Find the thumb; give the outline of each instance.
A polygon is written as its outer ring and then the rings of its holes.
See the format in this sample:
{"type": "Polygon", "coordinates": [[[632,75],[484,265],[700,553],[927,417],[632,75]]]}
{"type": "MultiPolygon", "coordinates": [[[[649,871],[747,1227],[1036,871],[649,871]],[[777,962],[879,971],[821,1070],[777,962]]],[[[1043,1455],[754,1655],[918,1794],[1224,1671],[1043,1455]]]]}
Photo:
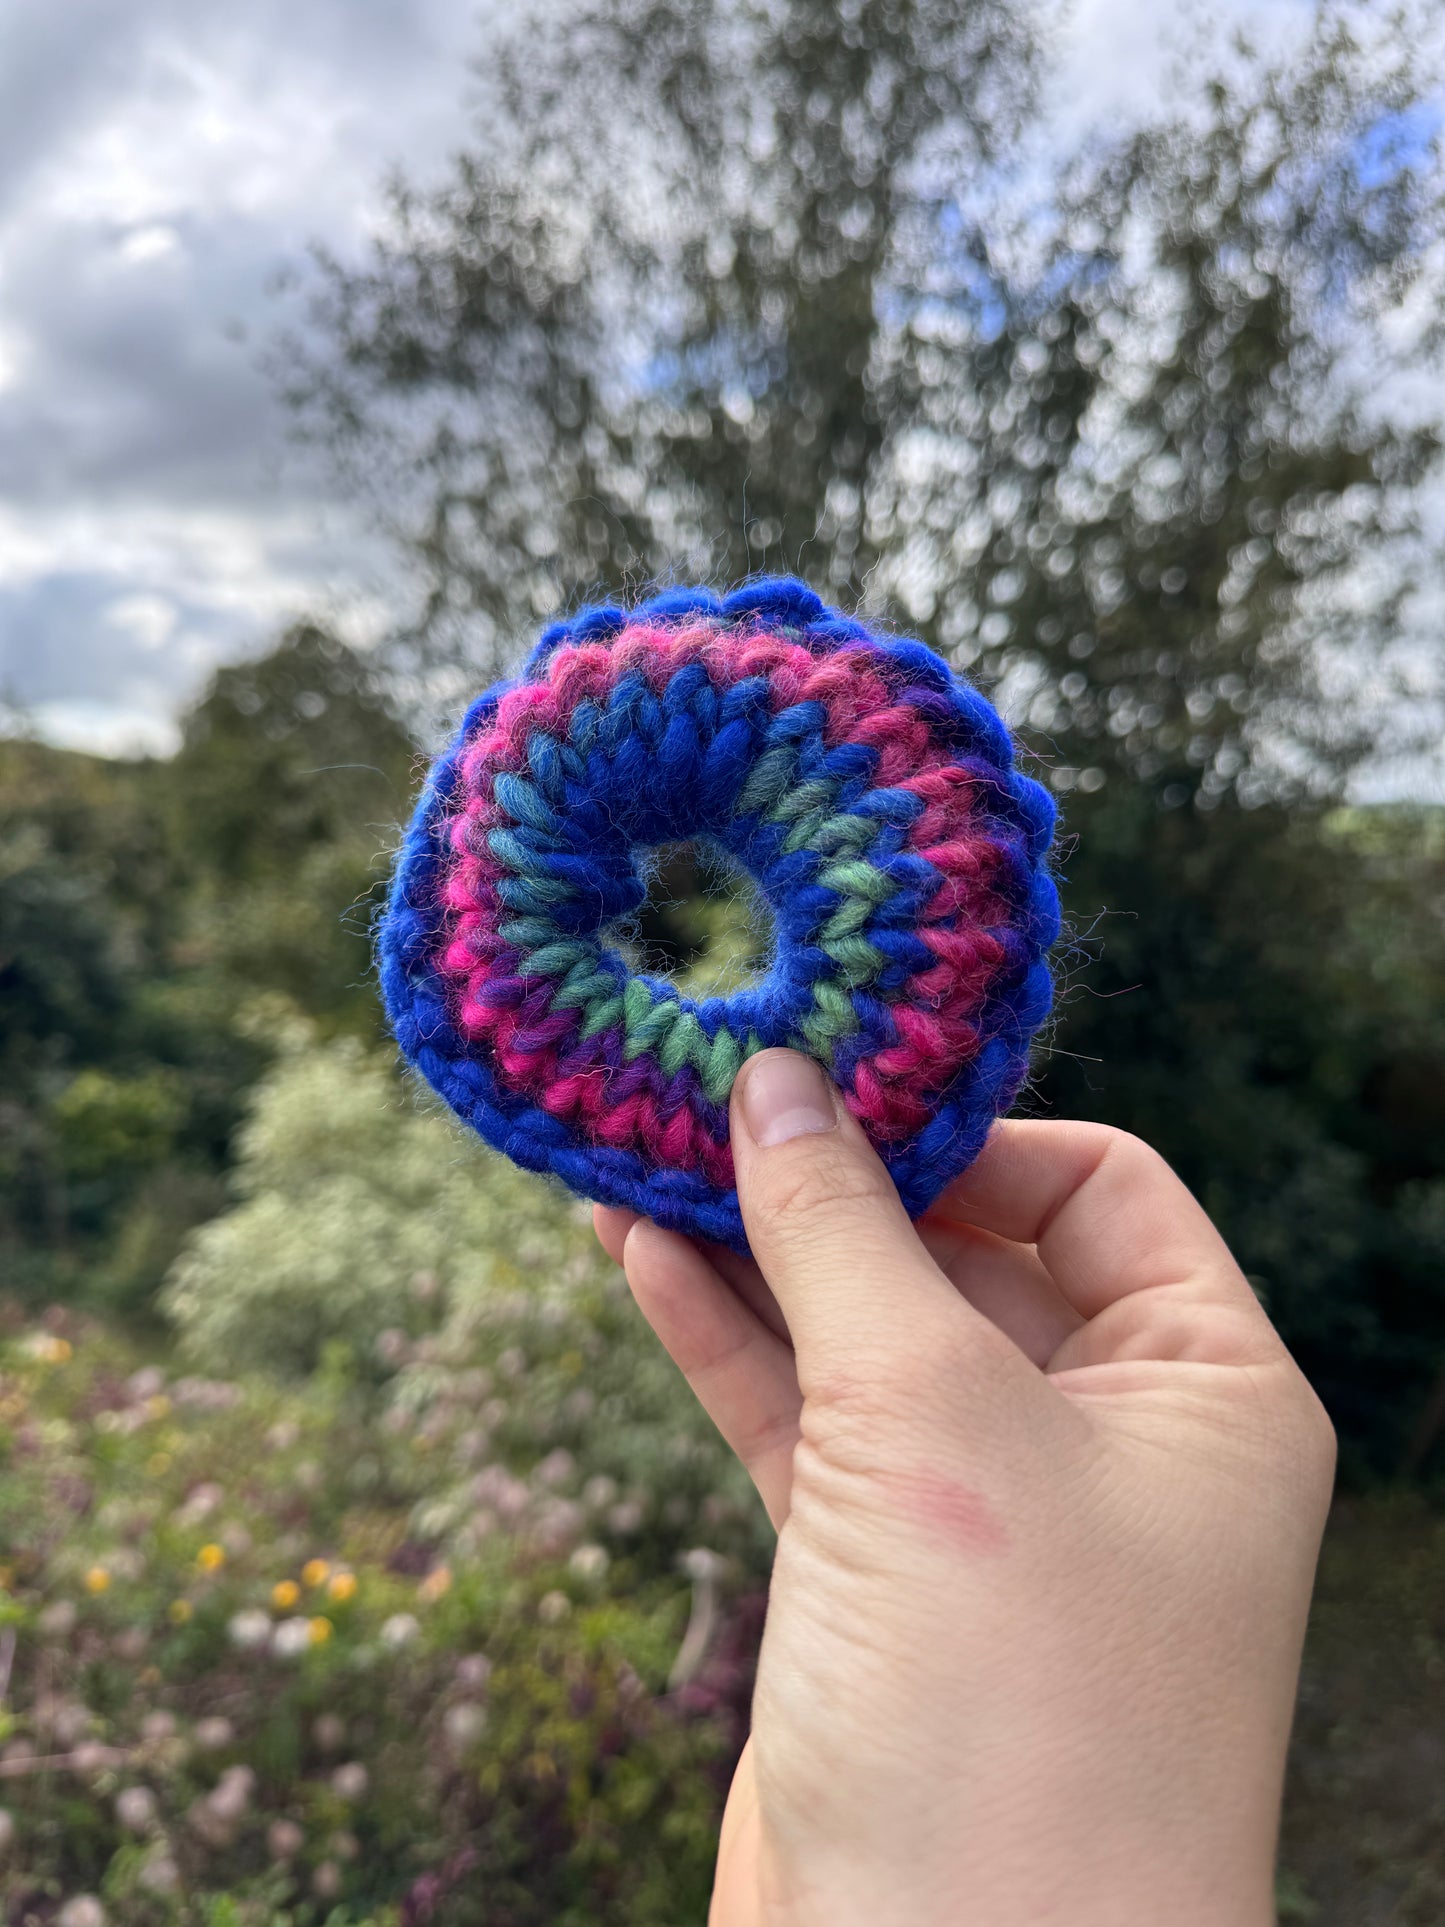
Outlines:
{"type": "Polygon", "coordinates": [[[932,1332],[940,1338],[948,1327],[956,1344],[960,1317],[992,1330],[957,1294],[921,1244],[883,1164],[837,1091],[813,1059],[790,1051],[769,1049],[748,1060],[738,1074],[731,1101],[731,1137],[741,1209],[753,1253],[787,1320],[805,1393],[820,1374],[870,1376],[885,1362],[917,1358],[932,1332]]]}

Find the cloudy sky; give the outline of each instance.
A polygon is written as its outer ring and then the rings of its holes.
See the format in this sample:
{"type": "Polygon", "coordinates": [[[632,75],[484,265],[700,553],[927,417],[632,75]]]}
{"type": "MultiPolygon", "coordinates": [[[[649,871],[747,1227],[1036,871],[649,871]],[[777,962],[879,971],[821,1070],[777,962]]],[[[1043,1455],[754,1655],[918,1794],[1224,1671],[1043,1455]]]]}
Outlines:
{"type": "MultiPolygon", "coordinates": [[[[278,285],[316,239],[352,258],[379,217],[381,178],[396,164],[418,179],[435,175],[468,134],[469,62],[485,48],[486,13],[472,0],[227,0],[90,0],[80,9],[21,0],[0,11],[0,701],[19,707],[52,739],[110,752],[167,748],[177,714],[218,660],[264,644],[288,618],[321,609],[358,637],[379,624],[399,590],[385,548],[287,440],[285,421],[259,362],[288,311],[278,285]]],[[[1157,95],[1187,17],[1177,0],[1075,0],[1059,26],[1053,100],[1060,137],[1157,95]]],[[[1219,0],[1211,12],[1219,32],[1248,17],[1256,37],[1287,37],[1303,16],[1302,0],[1219,0]]]]}

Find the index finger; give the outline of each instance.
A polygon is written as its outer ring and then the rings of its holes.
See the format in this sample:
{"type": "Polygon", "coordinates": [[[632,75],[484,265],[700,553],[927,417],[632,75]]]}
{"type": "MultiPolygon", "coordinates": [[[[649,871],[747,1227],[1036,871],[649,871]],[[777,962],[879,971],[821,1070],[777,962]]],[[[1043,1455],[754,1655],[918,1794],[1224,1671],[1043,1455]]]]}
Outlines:
{"type": "Polygon", "coordinates": [[[973,1224],[1019,1244],[1034,1245],[1062,1294],[1088,1320],[1133,1293],[1187,1282],[1221,1304],[1259,1308],[1257,1300],[1211,1220],[1165,1160],[1142,1140],[1108,1126],[1083,1122],[1006,1120],[996,1126],[977,1162],[944,1193],[925,1221],[973,1224]]]}

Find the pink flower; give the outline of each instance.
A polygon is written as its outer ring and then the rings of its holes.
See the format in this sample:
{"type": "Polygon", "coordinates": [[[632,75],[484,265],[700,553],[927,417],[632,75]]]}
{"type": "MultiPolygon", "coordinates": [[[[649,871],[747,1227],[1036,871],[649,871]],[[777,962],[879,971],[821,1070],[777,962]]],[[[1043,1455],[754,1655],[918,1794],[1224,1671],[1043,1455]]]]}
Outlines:
{"type": "Polygon", "coordinates": [[[476,1702],[462,1701],[449,1708],[443,1718],[443,1728],[450,1746],[459,1754],[467,1752],[481,1737],[487,1722],[486,1710],[476,1702]]]}
{"type": "Polygon", "coordinates": [[[133,1785],[123,1789],[116,1797],[115,1809],[118,1822],[130,1832],[145,1833],[153,1827],[158,1817],[158,1807],[154,1793],[145,1785],[133,1785]]]}
{"type": "Polygon", "coordinates": [[[302,1849],[305,1843],[304,1831],[295,1821],[285,1818],[278,1818],[271,1823],[267,1831],[267,1847],[271,1858],[276,1861],[286,1861],[295,1857],[302,1849]]]}
{"type": "Polygon", "coordinates": [[[532,1476],[534,1483],[549,1488],[554,1488],[569,1482],[575,1474],[576,1464],[572,1454],[564,1448],[557,1448],[546,1456],[534,1469],[532,1476]]]}
{"type": "Polygon", "coordinates": [[[323,1861],[314,1869],[311,1882],[313,1890],[320,1899],[333,1899],[340,1893],[343,1883],[342,1869],[333,1861],[323,1861]]]}
{"type": "Polygon", "coordinates": [[[607,1551],[599,1545],[587,1544],[579,1547],[573,1552],[569,1561],[569,1568],[577,1577],[589,1582],[600,1579],[607,1571],[610,1561],[607,1551]]]}

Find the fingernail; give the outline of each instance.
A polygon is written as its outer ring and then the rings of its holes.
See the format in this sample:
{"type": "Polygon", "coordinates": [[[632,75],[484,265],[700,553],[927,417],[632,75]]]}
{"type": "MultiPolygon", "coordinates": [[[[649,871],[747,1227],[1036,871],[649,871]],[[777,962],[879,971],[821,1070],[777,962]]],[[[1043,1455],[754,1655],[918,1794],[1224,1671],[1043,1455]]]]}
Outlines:
{"type": "Polygon", "coordinates": [[[836,1127],[837,1117],[832,1090],[821,1069],[809,1058],[790,1051],[769,1052],[748,1065],[744,1073],[740,1102],[744,1125],[755,1144],[764,1149],[801,1136],[825,1133],[836,1127]]]}

